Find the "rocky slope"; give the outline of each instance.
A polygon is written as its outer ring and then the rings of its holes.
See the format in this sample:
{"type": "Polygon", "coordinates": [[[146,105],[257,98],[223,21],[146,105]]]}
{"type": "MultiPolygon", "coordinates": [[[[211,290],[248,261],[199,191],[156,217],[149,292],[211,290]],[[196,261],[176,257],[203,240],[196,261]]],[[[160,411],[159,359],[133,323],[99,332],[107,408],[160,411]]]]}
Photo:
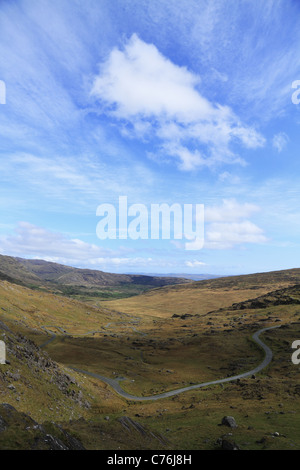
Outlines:
{"type": "Polygon", "coordinates": [[[26,414],[18,411],[11,405],[3,402],[0,406],[0,450],[85,450],[84,446],[77,438],[73,436],[59,425],[54,423],[46,423],[42,425],[38,423],[26,414]]]}

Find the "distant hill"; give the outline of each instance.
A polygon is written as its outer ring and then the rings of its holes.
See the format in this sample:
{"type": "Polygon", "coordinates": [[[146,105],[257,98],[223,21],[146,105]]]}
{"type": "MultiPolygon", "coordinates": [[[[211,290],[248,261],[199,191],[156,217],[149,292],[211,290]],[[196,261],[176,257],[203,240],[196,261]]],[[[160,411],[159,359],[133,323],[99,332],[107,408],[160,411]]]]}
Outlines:
{"type": "Polygon", "coordinates": [[[196,288],[229,288],[233,288],[242,289],[240,288],[258,289],[264,286],[270,286],[272,291],[275,285],[278,288],[291,286],[300,283],[300,268],[293,268],[291,269],[266,272],[262,272],[250,274],[221,277],[216,278],[199,282],[195,282],[190,285],[196,288]]]}
{"type": "Polygon", "coordinates": [[[168,285],[186,283],[191,282],[183,278],[139,275],[107,273],[99,270],[81,269],[42,260],[17,258],[13,257],[0,255],[0,279],[6,280],[28,286],[32,286],[39,287],[43,286],[50,287],[56,287],[60,286],[69,287],[75,286],[83,288],[114,288],[128,286],[138,286],[147,289],[161,287],[168,285]]]}
{"type": "Polygon", "coordinates": [[[231,307],[233,303],[241,303],[257,297],[263,296],[274,291],[300,285],[300,268],[286,270],[218,278],[193,282],[186,284],[164,286],[159,289],[155,289],[137,296],[125,299],[108,301],[108,307],[128,313],[145,314],[159,316],[171,317],[174,315],[198,314],[202,315],[212,311],[231,307]]]}
{"type": "Polygon", "coordinates": [[[182,278],[194,281],[208,280],[217,278],[224,277],[224,275],[204,274],[196,274],[176,273],[177,274],[169,273],[162,274],[160,273],[138,273],[141,275],[145,275],[159,277],[167,277],[178,278],[182,278]]]}
{"type": "Polygon", "coordinates": [[[227,289],[231,288],[238,289],[242,289],[246,288],[255,290],[259,289],[263,286],[268,286],[273,290],[276,288],[281,288],[290,286],[300,284],[300,268],[293,268],[291,269],[277,271],[263,272],[241,275],[225,276],[217,276],[197,281],[191,282],[188,285],[164,287],[168,290],[171,289],[179,290],[192,289],[227,289]]]}

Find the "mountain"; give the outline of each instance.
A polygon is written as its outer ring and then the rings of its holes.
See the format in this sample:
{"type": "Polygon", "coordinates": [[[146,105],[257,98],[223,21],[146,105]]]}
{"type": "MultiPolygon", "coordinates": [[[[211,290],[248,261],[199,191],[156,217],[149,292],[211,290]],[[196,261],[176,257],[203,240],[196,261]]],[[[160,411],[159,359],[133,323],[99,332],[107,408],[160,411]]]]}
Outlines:
{"type": "Polygon", "coordinates": [[[27,286],[34,287],[62,288],[75,287],[88,289],[105,288],[136,288],[138,292],[152,288],[161,287],[173,284],[180,284],[190,282],[189,280],[183,278],[142,275],[122,274],[107,273],[100,270],[82,269],[37,259],[26,259],[0,255],[0,279],[6,280],[27,286]]]}

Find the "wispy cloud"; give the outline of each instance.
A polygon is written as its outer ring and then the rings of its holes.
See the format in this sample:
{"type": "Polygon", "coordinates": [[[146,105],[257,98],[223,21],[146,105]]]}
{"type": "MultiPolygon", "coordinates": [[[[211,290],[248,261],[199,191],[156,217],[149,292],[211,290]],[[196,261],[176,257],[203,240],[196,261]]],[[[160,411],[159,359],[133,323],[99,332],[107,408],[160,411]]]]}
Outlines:
{"type": "MultiPolygon", "coordinates": [[[[154,176],[152,171],[142,163],[133,162],[129,168],[126,160],[118,163],[118,172],[113,164],[99,161],[95,154],[83,156],[79,159],[75,157],[53,156],[19,152],[12,154],[1,163],[2,181],[10,184],[10,189],[15,186],[17,193],[21,192],[21,199],[24,186],[28,198],[31,193],[32,203],[36,206],[36,199],[44,203],[44,209],[56,206],[56,210],[63,211],[68,207],[68,212],[78,213],[95,214],[96,208],[100,203],[116,202],[120,194],[126,194],[134,203],[139,198],[149,197],[148,193],[151,193],[154,176]],[[132,181],[145,181],[140,189],[133,187],[132,181]],[[14,176],[12,181],[12,173],[14,176]]],[[[8,204],[4,199],[3,204],[8,204]]]]}
{"type": "Polygon", "coordinates": [[[241,180],[239,176],[237,175],[235,175],[227,171],[223,172],[219,175],[219,181],[223,183],[223,182],[229,184],[233,185],[237,185],[240,184],[241,180]]]}
{"type": "Polygon", "coordinates": [[[280,153],[285,148],[289,141],[289,138],[286,133],[282,132],[279,133],[275,135],[274,136],[272,142],[273,147],[280,153]]]}

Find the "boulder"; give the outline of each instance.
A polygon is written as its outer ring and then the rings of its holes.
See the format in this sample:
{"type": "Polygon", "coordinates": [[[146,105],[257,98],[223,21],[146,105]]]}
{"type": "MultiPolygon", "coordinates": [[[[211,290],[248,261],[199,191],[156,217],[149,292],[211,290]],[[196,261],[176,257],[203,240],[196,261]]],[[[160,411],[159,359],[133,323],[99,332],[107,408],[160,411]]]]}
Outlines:
{"type": "Polygon", "coordinates": [[[222,439],[222,443],[221,445],[223,450],[240,450],[237,444],[233,441],[228,440],[226,439],[222,439]]]}
{"type": "Polygon", "coordinates": [[[234,418],[235,417],[230,416],[226,416],[224,417],[223,418],[221,424],[227,426],[231,428],[236,428],[237,426],[237,424],[234,418]]]}

